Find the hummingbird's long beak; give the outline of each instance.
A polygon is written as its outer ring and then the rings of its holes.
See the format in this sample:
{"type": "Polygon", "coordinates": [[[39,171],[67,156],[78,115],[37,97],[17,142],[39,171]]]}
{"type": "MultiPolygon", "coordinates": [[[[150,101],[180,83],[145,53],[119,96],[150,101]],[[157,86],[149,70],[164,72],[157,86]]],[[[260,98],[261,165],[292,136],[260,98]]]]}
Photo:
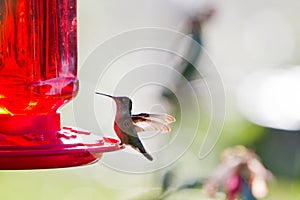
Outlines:
{"type": "Polygon", "coordinates": [[[103,93],[97,92],[94,93],[105,96],[112,98],[115,98],[113,96],[103,93]]]}

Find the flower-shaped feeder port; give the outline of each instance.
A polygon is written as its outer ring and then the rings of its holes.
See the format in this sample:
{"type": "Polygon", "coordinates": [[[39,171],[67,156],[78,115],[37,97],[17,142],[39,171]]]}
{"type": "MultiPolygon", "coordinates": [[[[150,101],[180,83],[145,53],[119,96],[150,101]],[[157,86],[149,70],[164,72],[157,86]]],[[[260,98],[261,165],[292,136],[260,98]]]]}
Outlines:
{"type": "Polygon", "coordinates": [[[103,153],[119,150],[125,147],[120,145],[118,140],[111,138],[100,137],[92,134],[88,131],[84,131],[69,127],[63,127],[63,129],[57,133],[57,140],[55,144],[38,144],[43,138],[34,134],[26,134],[19,138],[15,136],[7,136],[1,135],[0,138],[1,139],[0,143],[19,143],[17,142],[28,143],[24,146],[17,145],[0,145],[0,169],[3,170],[28,169],[41,169],[58,168],[80,166],[95,163],[102,157],[103,153]]]}
{"type": "MultiPolygon", "coordinates": [[[[120,145],[118,140],[111,138],[102,137],[91,134],[91,132],[72,127],[63,127],[62,129],[56,132],[56,134],[37,134],[33,133],[17,134],[0,134],[0,169],[4,170],[9,169],[9,170],[18,169],[37,169],[56,168],[80,166],[97,162],[102,157],[103,153],[122,149],[124,146],[120,145]]],[[[59,120],[59,114],[52,114],[52,120],[59,120]]]]}

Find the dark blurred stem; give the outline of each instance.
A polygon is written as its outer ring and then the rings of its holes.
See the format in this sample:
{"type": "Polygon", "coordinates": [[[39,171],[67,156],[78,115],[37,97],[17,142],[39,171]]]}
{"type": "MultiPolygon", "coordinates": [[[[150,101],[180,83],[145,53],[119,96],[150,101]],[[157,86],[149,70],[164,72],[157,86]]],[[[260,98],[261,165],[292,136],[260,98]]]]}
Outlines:
{"type": "Polygon", "coordinates": [[[199,188],[201,189],[203,185],[203,181],[201,180],[197,180],[190,183],[187,183],[183,185],[176,188],[173,188],[165,191],[156,199],[160,200],[164,200],[165,199],[170,195],[185,189],[192,189],[199,188]]]}
{"type": "Polygon", "coordinates": [[[165,199],[170,195],[174,193],[179,191],[181,189],[177,188],[173,188],[175,189],[171,189],[164,192],[156,199],[159,200],[164,200],[165,199]]]}

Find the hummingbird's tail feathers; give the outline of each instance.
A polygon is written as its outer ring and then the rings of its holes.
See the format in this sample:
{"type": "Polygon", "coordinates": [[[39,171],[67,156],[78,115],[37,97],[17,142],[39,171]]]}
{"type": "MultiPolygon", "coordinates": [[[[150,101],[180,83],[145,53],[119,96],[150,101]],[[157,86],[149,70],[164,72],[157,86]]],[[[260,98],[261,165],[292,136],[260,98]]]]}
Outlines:
{"type": "Polygon", "coordinates": [[[142,153],[148,160],[153,161],[153,157],[149,154],[146,152],[147,153],[142,153]]]}
{"type": "Polygon", "coordinates": [[[139,147],[135,147],[131,145],[133,148],[145,156],[148,160],[153,161],[153,157],[147,152],[146,151],[144,147],[143,146],[139,147]]]}

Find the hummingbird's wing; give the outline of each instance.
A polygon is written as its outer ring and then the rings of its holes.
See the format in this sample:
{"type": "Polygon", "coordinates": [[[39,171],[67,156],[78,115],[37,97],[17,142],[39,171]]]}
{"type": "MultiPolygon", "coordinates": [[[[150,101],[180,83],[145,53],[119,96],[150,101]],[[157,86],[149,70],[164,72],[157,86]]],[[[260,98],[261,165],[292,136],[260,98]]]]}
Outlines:
{"type": "Polygon", "coordinates": [[[157,114],[139,113],[141,114],[132,115],[131,117],[133,121],[135,128],[137,132],[147,132],[145,131],[153,132],[166,133],[171,131],[169,124],[175,121],[175,119],[173,116],[166,114],[157,114]]]}
{"type": "Polygon", "coordinates": [[[139,114],[134,114],[133,113],[132,118],[136,119],[140,118],[147,119],[151,119],[161,121],[161,122],[169,124],[175,122],[176,120],[173,116],[166,114],[153,114],[145,113],[141,113],[139,114]]]}
{"type": "Polygon", "coordinates": [[[134,123],[130,117],[126,118],[119,121],[115,122],[115,130],[117,134],[121,140],[121,142],[129,145],[136,150],[144,155],[148,160],[152,161],[153,159],[153,157],[147,152],[137,134],[137,127],[134,123]]]}

